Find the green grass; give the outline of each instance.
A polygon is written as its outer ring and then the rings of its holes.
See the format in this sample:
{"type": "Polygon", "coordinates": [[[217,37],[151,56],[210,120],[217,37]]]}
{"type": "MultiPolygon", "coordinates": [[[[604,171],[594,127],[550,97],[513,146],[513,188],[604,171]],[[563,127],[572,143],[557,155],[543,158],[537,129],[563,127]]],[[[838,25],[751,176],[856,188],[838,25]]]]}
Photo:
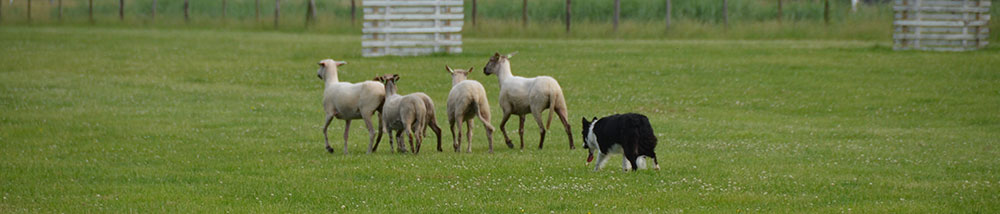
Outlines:
{"type": "MultiPolygon", "coordinates": [[[[3,26],[0,35],[0,213],[75,212],[353,212],[374,213],[397,212],[586,213],[734,212],[755,211],[791,213],[874,212],[908,213],[919,212],[996,213],[1000,208],[1000,155],[996,147],[1000,134],[1000,54],[996,48],[964,53],[893,52],[887,42],[827,41],[760,41],[558,40],[465,38],[464,54],[421,57],[360,58],[359,36],[194,30],[3,26]],[[513,60],[513,73],[524,76],[549,75],[559,80],[566,94],[574,136],[579,144],[579,118],[627,112],[648,114],[660,140],[657,150],[663,170],[621,173],[618,155],[599,173],[584,165],[585,150],[568,150],[566,135],[554,124],[544,150],[537,150],[537,126],[528,118],[525,150],[507,149],[496,132],[496,153],[487,155],[483,129],[476,129],[473,154],[433,151],[433,142],[418,155],[388,153],[384,144],[376,154],[364,155],[367,139],[359,121],[351,128],[350,155],[325,153],[322,140],[321,81],[315,77],[316,62],[325,58],[350,61],[341,74],[342,81],[361,81],[386,73],[400,73],[400,92],[426,92],[437,102],[439,123],[446,124],[443,105],[451,81],[443,66],[482,68],[492,51],[521,51],[513,60]]],[[[470,77],[483,83],[491,97],[494,126],[500,120],[496,78],[477,72],[470,77]]],[[[339,150],[342,121],[331,126],[331,139],[339,150]]],[[[451,145],[450,131],[444,130],[445,148],[451,145]]]]}

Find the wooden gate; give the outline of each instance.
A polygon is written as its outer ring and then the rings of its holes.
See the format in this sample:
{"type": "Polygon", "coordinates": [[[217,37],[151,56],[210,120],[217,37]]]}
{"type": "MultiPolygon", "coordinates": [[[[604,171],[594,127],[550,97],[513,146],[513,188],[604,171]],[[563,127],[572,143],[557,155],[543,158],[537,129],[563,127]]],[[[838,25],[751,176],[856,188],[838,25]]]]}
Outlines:
{"type": "Polygon", "coordinates": [[[363,20],[362,55],[366,57],[384,56],[388,55],[405,56],[421,55],[435,53],[462,53],[461,32],[464,18],[463,5],[463,0],[363,0],[363,20]]]}
{"type": "Polygon", "coordinates": [[[989,33],[988,24],[990,17],[989,10],[992,2],[988,0],[895,0],[894,43],[894,50],[909,50],[960,51],[974,50],[985,47],[988,43],[987,38],[989,33]]]}

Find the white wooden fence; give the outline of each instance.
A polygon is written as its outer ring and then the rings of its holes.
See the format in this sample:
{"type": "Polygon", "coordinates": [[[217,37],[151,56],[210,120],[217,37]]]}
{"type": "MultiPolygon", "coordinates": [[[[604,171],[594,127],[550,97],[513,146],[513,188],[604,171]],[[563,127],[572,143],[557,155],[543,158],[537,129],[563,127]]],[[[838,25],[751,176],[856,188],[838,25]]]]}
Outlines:
{"type": "Polygon", "coordinates": [[[363,0],[363,20],[362,55],[366,57],[384,56],[388,55],[405,56],[421,55],[441,52],[448,53],[462,53],[461,32],[464,18],[463,5],[463,0],[363,0]]]}
{"type": "Polygon", "coordinates": [[[992,1],[986,0],[895,0],[894,11],[895,11],[894,32],[893,38],[895,42],[894,50],[903,50],[965,51],[983,48],[988,44],[987,37],[989,33],[988,24],[990,17],[989,11],[992,1]]]}

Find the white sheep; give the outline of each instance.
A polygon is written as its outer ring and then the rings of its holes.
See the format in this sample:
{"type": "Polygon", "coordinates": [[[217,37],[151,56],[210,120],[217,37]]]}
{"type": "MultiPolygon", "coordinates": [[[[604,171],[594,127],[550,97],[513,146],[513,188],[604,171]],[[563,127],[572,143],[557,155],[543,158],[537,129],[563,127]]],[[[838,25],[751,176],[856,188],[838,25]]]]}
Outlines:
{"type": "Polygon", "coordinates": [[[446,68],[452,76],[453,87],[449,93],[447,103],[447,114],[454,141],[453,146],[456,152],[460,151],[461,147],[462,129],[462,123],[465,122],[467,126],[466,133],[467,152],[471,152],[471,143],[473,122],[472,119],[477,116],[486,128],[486,134],[489,145],[489,152],[493,153],[493,145],[492,134],[495,128],[489,123],[491,118],[489,104],[484,87],[478,81],[472,80],[467,80],[468,74],[474,69],[464,70],[459,69],[455,70],[446,65],[446,68]]]}
{"type": "Polygon", "coordinates": [[[422,143],[423,131],[428,122],[427,117],[428,111],[433,112],[433,109],[427,109],[423,96],[416,93],[403,96],[398,94],[395,82],[399,80],[399,75],[395,74],[382,75],[374,79],[383,82],[386,93],[382,114],[382,129],[387,132],[390,138],[389,142],[392,146],[393,131],[397,132],[395,136],[397,144],[398,152],[407,152],[406,148],[401,139],[401,135],[405,133],[409,140],[410,147],[414,153],[418,153],[422,143]],[[413,144],[416,140],[416,145],[413,144]]]}
{"type": "Polygon", "coordinates": [[[369,132],[369,142],[368,153],[372,153],[373,142],[381,139],[382,135],[382,130],[378,129],[378,140],[375,139],[375,130],[371,122],[371,117],[376,111],[380,111],[384,100],[385,95],[384,86],[380,83],[372,81],[366,81],[358,83],[339,82],[338,75],[338,67],[347,63],[342,61],[338,62],[331,59],[325,59],[318,63],[320,67],[317,74],[320,79],[325,81],[325,86],[323,104],[326,114],[323,132],[327,151],[332,153],[334,149],[330,146],[327,134],[327,130],[333,118],[341,119],[346,121],[344,131],[344,154],[348,153],[347,145],[348,141],[348,135],[351,121],[355,119],[363,119],[369,132]]]}
{"type": "Polygon", "coordinates": [[[500,93],[499,102],[504,114],[500,126],[501,131],[504,135],[505,141],[509,148],[514,148],[505,129],[505,125],[511,114],[519,115],[519,135],[521,139],[521,150],[524,146],[523,132],[524,128],[524,115],[529,113],[533,115],[540,129],[540,136],[539,149],[542,148],[545,138],[546,130],[551,123],[553,113],[558,115],[565,128],[569,141],[570,149],[574,149],[571,127],[567,120],[567,108],[561,88],[556,80],[548,76],[540,76],[533,78],[526,78],[512,75],[509,60],[516,52],[505,56],[495,53],[483,69],[486,75],[497,74],[500,87],[500,93]],[[548,125],[542,123],[542,113],[545,109],[551,109],[548,119],[548,125]]]}

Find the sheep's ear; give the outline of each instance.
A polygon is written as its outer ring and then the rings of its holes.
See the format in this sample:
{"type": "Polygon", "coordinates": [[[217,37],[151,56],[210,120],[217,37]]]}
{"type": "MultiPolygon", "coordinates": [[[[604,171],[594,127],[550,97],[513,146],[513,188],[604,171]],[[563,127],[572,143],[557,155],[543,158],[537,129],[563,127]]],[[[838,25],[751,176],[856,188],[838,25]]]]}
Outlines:
{"type": "Polygon", "coordinates": [[[473,66],[468,69],[470,70],[467,70],[467,73],[474,71],[474,66],[473,66]]]}
{"type": "Polygon", "coordinates": [[[318,62],[318,65],[322,67],[326,67],[325,66],[323,61],[319,61],[321,62],[318,62]]]}
{"type": "Polygon", "coordinates": [[[506,58],[510,59],[511,58],[519,52],[516,51],[511,53],[510,53],[506,55],[506,58]]]}
{"type": "Polygon", "coordinates": [[[336,61],[336,65],[339,67],[340,66],[346,65],[348,63],[345,61],[336,61]]]}
{"type": "Polygon", "coordinates": [[[377,77],[373,78],[373,81],[381,81],[382,79],[382,77],[380,76],[375,76],[377,77]]]}
{"type": "Polygon", "coordinates": [[[453,69],[451,68],[449,68],[451,67],[447,65],[445,66],[447,71],[450,73],[454,73],[453,69]]]}
{"type": "Polygon", "coordinates": [[[398,81],[400,78],[398,74],[393,74],[392,80],[393,79],[394,81],[398,81]]]}

